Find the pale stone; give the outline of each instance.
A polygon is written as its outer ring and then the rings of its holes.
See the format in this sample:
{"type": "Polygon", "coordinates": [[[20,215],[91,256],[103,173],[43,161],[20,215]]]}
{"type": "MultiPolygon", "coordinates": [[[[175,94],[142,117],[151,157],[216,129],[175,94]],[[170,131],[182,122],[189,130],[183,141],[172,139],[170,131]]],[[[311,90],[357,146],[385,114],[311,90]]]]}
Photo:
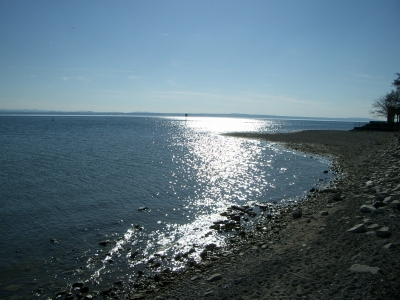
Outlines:
{"type": "Polygon", "coordinates": [[[380,268],[376,267],[371,267],[366,265],[354,264],[354,266],[353,264],[349,270],[349,271],[357,273],[365,273],[378,274],[381,270],[380,268]]]}
{"type": "Polygon", "coordinates": [[[356,233],[361,233],[366,231],[366,229],[365,224],[358,224],[351,228],[352,229],[347,230],[347,232],[356,233]]]}

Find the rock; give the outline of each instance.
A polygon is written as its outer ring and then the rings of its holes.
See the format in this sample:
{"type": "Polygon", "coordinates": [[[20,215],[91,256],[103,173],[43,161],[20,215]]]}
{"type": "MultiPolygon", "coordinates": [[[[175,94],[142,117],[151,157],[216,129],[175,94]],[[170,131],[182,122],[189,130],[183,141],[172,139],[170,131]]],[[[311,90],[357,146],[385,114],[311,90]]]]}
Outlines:
{"type": "Polygon", "coordinates": [[[67,293],[64,299],[65,300],[75,300],[75,298],[73,294],[69,292],[70,293],[67,293]]]}
{"type": "Polygon", "coordinates": [[[366,229],[365,224],[358,224],[351,228],[352,229],[347,230],[347,232],[354,233],[362,233],[366,231],[366,229]]]}
{"type": "Polygon", "coordinates": [[[231,216],[231,219],[235,221],[240,221],[240,215],[235,215],[231,216]]]}
{"type": "Polygon", "coordinates": [[[388,243],[390,244],[387,244],[383,247],[386,249],[394,249],[398,246],[397,245],[393,243],[388,243]]]}
{"type": "Polygon", "coordinates": [[[341,195],[341,193],[339,192],[334,194],[333,194],[331,198],[333,201],[338,201],[342,200],[341,195]]]}
{"type": "Polygon", "coordinates": [[[366,265],[354,264],[354,266],[353,264],[349,270],[350,271],[356,273],[366,273],[377,274],[382,271],[381,270],[379,267],[371,267],[366,265]]]}
{"type": "Polygon", "coordinates": [[[218,273],[212,275],[208,278],[207,279],[208,282],[212,282],[222,279],[222,275],[218,273]]]}
{"type": "Polygon", "coordinates": [[[210,251],[216,249],[217,247],[218,246],[214,243],[211,243],[207,245],[206,244],[205,249],[210,251]]]}
{"type": "Polygon", "coordinates": [[[377,202],[374,202],[372,206],[375,206],[373,207],[377,208],[385,206],[385,204],[384,203],[380,201],[375,201],[377,202]]]}
{"type": "Polygon", "coordinates": [[[80,292],[83,293],[88,293],[89,291],[89,287],[88,286],[84,286],[80,288],[80,292]]]}
{"type": "Polygon", "coordinates": [[[393,200],[388,206],[389,208],[394,209],[400,210],[400,200],[393,200]]]}
{"type": "Polygon", "coordinates": [[[301,218],[302,216],[302,211],[301,209],[297,209],[292,212],[292,217],[295,218],[301,218]]]}
{"type": "Polygon", "coordinates": [[[73,283],[72,287],[83,287],[84,285],[85,284],[81,281],[79,282],[77,282],[73,283]]]}
{"type": "Polygon", "coordinates": [[[394,200],[392,196],[388,196],[390,197],[386,197],[383,201],[384,204],[387,205],[389,204],[394,200]]]}
{"type": "Polygon", "coordinates": [[[376,208],[374,206],[370,205],[362,205],[360,209],[360,212],[363,213],[371,213],[371,212],[376,210],[376,208]]]}
{"type": "Polygon", "coordinates": [[[325,188],[321,190],[320,189],[320,193],[336,193],[340,192],[340,190],[335,188],[325,188]]]}
{"type": "Polygon", "coordinates": [[[110,244],[111,242],[108,240],[104,240],[106,241],[101,241],[100,240],[99,245],[104,246],[106,246],[110,244]]]}
{"type": "Polygon", "coordinates": [[[368,226],[368,230],[377,230],[380,226],[377,224],[370,224],[372,225],[368,226]]]}
{"type": "Polygon", "coordinates": [[[321,216],[325,216],[329,215],[328,211],[321,211],[320,214],[321,216]]]}
{"type": "Polygon", "coordinates": [[[148,210],[148,207],[144,206],[143,207],[139,207],[138,210],[139,211],[144,211],[148,210]]]}
{"type": "Polygon", "coordinates": [[[162,279],[162,275],[160,274],[156,274],[154,277],[154,281],[157,282],[161,281],[162,279]]]}
{"type": "Polygon", "coordinates": [[[59,297],[66,294],[68,292],[66,291],[61,291],[56,293],[56,297],[59,297]]]}
{"type": "Polygon", "coordinates": [[[133,252],[132,252],[130,256],[133,260],[139,253],[138,251],[137,251],[133,252]]]}
{"type": "Polygon", "coordinates": [[[379,209],[377,209],[373,211],[372,210],[371,215],[372,217],[380,214],[384,214],[385,212],[386,211],[379,209]]]}
{"type": "Polygon", "coordinates": [[[144,299],[145,295],[142,293],[138,293],[136,294],[132,295],[134,296],[130,296],[130,299],[133,300],[137,300],[144,299]]]}
{"type": "Polygon", "coordinates": [[[251,217],[255,217],[257,214],[254,212],[248,212],[247,214],[251,217]]]}
{"type": "Polygon", "coordinates": [[[100,294],[103,295],[103,296],[108,295],[112,292],[112,288],[110,288],[102,290],[100,294]]]}
{"type": "Polygon", "coordinates": [[[364,219],[363,221],[365,225],[371,225],[372,223],[373,222],[369,219],[364,219]]]}
{"type": "Polygon", "coordinates": [[[206,250],[204,250],[198,255],[204,260],[207,256],[208,255],[206,250]]]}
{"type": "Polygon", "coordinates": [[[388,227],[384,227],[382,228],[377,230],[376,233],[377,236],[383,238],[387,238],[391,236],[391,232],[390,232],[388,227]]]}
{"type": "Polygon", "coordinates": [[[392,190],[392,192],[400,191],[400,185],[397,186],[397,187],[392,190]]]}
{"type": "Polygon", "coordinates": [[[371,187],[375,184],[374,183],[372,180],[368,180],[370,181],[367,181],[365,185],[367,186],[365,187],[371,187]]]}

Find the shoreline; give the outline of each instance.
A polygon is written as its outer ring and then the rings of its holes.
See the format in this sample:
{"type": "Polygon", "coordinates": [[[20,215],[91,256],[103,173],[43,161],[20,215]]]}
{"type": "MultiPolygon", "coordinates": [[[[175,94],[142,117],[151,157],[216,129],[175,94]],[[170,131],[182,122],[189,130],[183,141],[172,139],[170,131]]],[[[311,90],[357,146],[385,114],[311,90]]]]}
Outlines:
{"type": "Polygon", "coordinates": [[[334,179],[330,189],[312,192],[298,207],[293,206],[285,207],[278,216],[260,217],[252,232],[248,232],[225,249],[210,248],[201,263],[189,264],[186,270],[175,273],[163,272],[151,278],[144,278],[139,282],[127,282],[92,295],[94,298],[145,299],[342,299],[348,298],[381,299],[396,299],[400,291],[400,256],[398,252],[400,245],[400,216],[399,212],[400,188],[400,148],[393,133],[381,132],[314,130],[280,134],[234,133],[228,135],[243,138],[253,138],[281,143],[287,148],[306,153],[330,157],[339,176],[334,179]],[[360,212],[360,207],[365,204],[380,206],[379,201],[383,206],[377,209],[372,207],[369,213],[360,212]],[[357,224],[363,224],[360,234],[347,231],[357,224]],[[370,266],[357,269],[357,265],[370,266]],[[390,230],[380,234],[386,227],[390,230]]]}

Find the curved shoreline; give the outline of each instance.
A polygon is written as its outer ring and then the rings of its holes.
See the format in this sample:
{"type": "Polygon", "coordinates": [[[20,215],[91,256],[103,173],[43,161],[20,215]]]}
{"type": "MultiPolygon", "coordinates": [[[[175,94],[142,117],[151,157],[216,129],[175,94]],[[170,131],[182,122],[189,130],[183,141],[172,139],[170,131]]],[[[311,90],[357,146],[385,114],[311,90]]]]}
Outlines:
{"type": "Polygon", "coordinates": [[[233,243],[230,249],[211,249],[200,264],[189,265],[186,270],[176,273],[164,272],[152,278],[145,278],[140,282],[128,282],[97,294],[98,298],[139,299],[334,299],[396,299],[400,291],[400,257],[398,253],[400,246],[400,222],[399,207],[389,203],[372,214],[359,212],[362,204],[372,204],[383,197],[392,197],[394,202],[400,199],[400,149],[392,132],[326,131],[317,130],[278,134],[236,133],[228,135],[244,138],[254,138],[283,143],[285,147],[298,151],[331,157],[342,176],[335,179],[331,190],[312,193],[307,201],[301,202],[301,216],[293,213],[294,207],[288,207],[278,217],[264,218],[254,232],[233,243]],[[376,274],[360,273],[351,269],[354,264],[378,268],[376,274]],[[348,233],[348,229],[361,223],[368,227],[364,233],[348,233]],[[377,229],[388,226],[392,234],[388,237],[382,238],[377,236],[377,229]]]}
{"type": "Polygon", "coordinates": [[[265,139],[269,141],[283,143],[288,148],[299,151],[333,157],[337,163],[343,176],[336,181],[336,188],[341,190],[341,201],[332,200],[332,193],[315,193],[311,199],[302,203],[302,217],[296,220],[289,214],[286,228],[281,228],[279,243],[269,245],[270,240],[264,238],[258,243],[250,244],[239,252],[223,255],[214,261],[205,261],[204,267],[194,268],[176,276],[172,283],[150,294],[128,294],[126,298],[169,299],[196,299],[200,298],[215,299],[338,299],[348,298],[381,299],[396,299],[400,291],[400,257],[395,247],[400,241],[400,216],[398,210],[388,206],[382,209],[383,213],[374,215],[360,212],[360,206],[366,203],[370,204],[387,194],[400,200],[400,189],[396,191],[400,183],[400,152],[394,133],[376,132],[334,131],[303,131],[294,133],[272,134],[230,134],[237,137],[265,139]],[[392,233],[388,238],[376,237],[376,230],[371,229],[364,233],[350,233],[346,231],[358,223],[363,223],[364,219],[370,219],[371,225],[388,226],[392,233]],[[356,264],[379,267],[382,271],[377,274],[363,273],[354,273],[349,269],[356,264]],[[394,249],[385,249],[388,244],[394,245],[394,249]],[[321,215],[321,211],[327,211],[328,215],[321,215]]]}

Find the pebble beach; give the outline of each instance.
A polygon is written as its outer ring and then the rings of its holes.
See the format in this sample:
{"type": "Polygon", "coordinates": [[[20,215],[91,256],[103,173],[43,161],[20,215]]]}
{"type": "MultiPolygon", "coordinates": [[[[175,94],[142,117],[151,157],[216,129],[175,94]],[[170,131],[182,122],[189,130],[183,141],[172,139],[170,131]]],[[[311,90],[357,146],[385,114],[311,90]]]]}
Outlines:
{"type": "MultiPolygon", "coordinates": [[[[400,292],[400,232],[400,146],[397,133],[389,132],[345,131],[323,131],[315,130],[277,134],[237,133],[231,135],[240,138],[251,138],[267,140],[304,153],[329,157],[332,162],[331,168],[337,174],[329,186],[320,190],[312,189],[306,199],[299,204],[281,208],[273,215],[266,213],[260,215],[252,230],[244,230],[232,239],[229,247],[221,249],[210,244],[199,263],[188,261],[187,270],[175,273],[165,270],[153,277],[144,277],[135,282],[117,282],[114,286],[102,291],[80,294],[84,299],[101,298],[132,299],[398,299],[400,292]]],[[[231,208],[246,213],[247,208],[231,208]]],[[[75,293],[69,292],[64,297],[74,297],[75,293]]]]}

